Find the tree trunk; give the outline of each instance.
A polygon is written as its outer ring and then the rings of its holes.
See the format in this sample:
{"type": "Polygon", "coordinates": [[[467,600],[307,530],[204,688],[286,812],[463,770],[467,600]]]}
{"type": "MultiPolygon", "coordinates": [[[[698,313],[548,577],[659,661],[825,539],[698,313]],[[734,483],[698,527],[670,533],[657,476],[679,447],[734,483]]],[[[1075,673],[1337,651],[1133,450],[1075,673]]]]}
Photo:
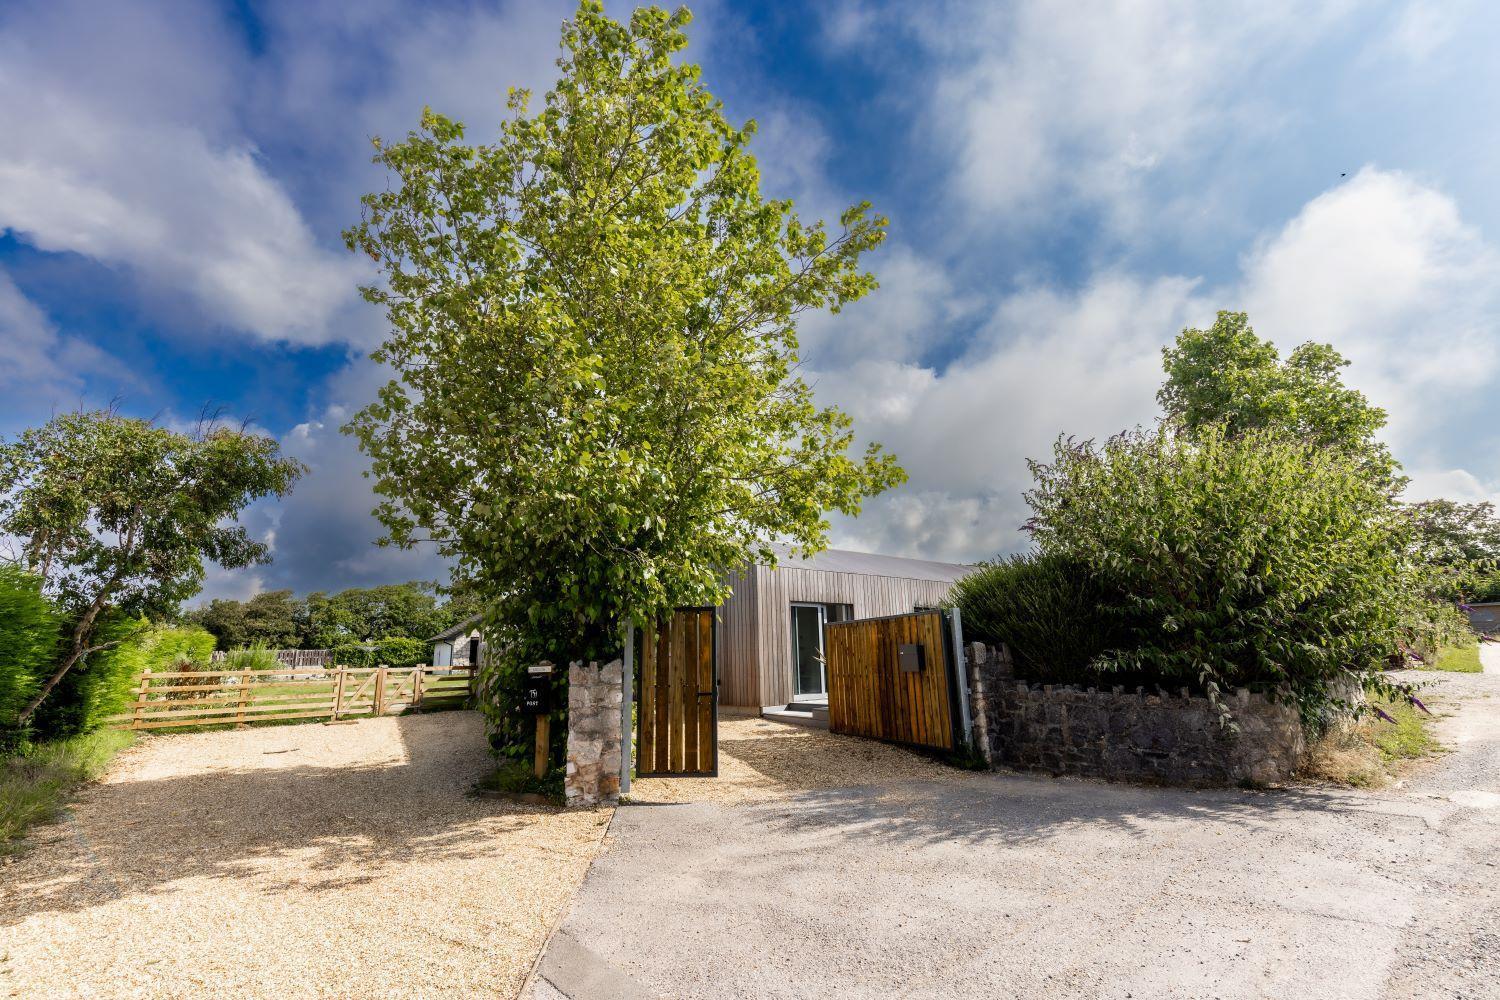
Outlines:
{"type": "Polygon", "coordinates": [[[73,647],[59,669],[55,671],[46,683],[20,714],[17,721],[17,725],[24,725],[52,690],[84,654],[85,650],[75,642],[73,647]]]}

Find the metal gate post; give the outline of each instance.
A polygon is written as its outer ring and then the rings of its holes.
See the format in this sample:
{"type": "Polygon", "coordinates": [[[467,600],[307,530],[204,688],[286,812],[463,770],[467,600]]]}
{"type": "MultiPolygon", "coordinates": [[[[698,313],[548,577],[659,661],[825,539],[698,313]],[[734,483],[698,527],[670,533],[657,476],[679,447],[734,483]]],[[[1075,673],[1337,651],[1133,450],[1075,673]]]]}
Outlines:
{"type": "Polygon", "coordinates": [[[954,664],[958,677],[961,731],[967,744],[973,746],[972,717],[968,676],[961,621],[961,610],[955,606],[950,610],[950,623],[954,653],[954,664]]]}
{"type": "Polygon", "coordinates": [[[625,633],[622,674],[620,794],[629,792],[633,758],[633,741],[634,729],[632,722],[635,628],[632,622],[626,626],[625,633]]]}

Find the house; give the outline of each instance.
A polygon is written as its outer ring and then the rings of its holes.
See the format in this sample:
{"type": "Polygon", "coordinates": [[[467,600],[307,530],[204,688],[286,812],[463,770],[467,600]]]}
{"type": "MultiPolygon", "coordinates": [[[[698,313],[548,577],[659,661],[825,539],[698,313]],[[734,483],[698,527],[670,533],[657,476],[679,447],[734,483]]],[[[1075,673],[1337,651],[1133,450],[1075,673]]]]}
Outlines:
{"type": "Polygon", "coordinates": [[[720,607],[718,649],[721,706],[738,710],[775,711],[795,705],[827,706],[824,629],[828,622],[907,613],[941,605],[956,581],[974,571],[974,566],[840,550],[826,550],[809,557],[795,557],[785,549],[778,551],[778,567],[756,566],[733,576],[733,595],[720,607]]]}
{"type": "Polygon", "coordinates": [[[1464,606],[1471,625],[1478,633],[1492,634],[1500,630],[1500,602],[1485,601],[1487,602],[1470,602],[1464,606]]]}
{"type": "Polygon", "coordinates": [[[473,616],[428,639],[433,643],[432,665],[436,667],[463,666],[477,665],[480,660],[482,645],[479,616],[473,616]]]}
{"type": "MultiPolygon", "coordinates": [[[[717,646],[721,708],[755,712],[783,710],[792,705],[826,707],[825,628],[829,622],[907,613],[942,605],[956,581],[974,571],[974,566],[832,549],[807,557],[794,556],[787,548],[777,548],[778,567],[757,565],[731,576],[732,596],[719,608],[717,646]]],[[[478,662],[482,646],[477,616],[433,637],[433,666],[458,666],[478,662]]]]}

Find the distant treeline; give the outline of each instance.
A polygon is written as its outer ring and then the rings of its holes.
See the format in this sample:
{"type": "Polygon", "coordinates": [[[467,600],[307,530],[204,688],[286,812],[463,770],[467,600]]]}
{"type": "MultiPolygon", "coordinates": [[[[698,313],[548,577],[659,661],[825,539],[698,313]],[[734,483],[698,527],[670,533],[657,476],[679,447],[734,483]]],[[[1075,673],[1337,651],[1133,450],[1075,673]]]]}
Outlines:
{"type": "Polygon", "coordinates": [[[316,591],[298,599],[291,590],[266,591],[245,601],[218,599],[183,616],[214,635],[218,649],[226,650],[258,645],[273,649],[309,648],[322,649],[392,639],[425,640],[466,618],[473,612],[469,602],[456,598],[440,603],[434,584],[415,581],[369,588],[351,588],[332,594],[316,591]]]}

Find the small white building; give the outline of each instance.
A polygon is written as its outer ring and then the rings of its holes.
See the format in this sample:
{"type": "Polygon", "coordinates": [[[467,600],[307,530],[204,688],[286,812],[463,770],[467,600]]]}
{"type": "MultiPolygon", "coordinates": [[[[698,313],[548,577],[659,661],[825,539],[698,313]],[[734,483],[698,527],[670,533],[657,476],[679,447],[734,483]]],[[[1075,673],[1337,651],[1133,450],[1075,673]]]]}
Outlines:
{"type": "Polygon", "coordinates": [[[479,628],[480,618],[476,616],[459,623],[431,638],[433,644],[432,665],[436,667],[465,666],[477,665],[481,659],[483,643],[479,628]]]}

